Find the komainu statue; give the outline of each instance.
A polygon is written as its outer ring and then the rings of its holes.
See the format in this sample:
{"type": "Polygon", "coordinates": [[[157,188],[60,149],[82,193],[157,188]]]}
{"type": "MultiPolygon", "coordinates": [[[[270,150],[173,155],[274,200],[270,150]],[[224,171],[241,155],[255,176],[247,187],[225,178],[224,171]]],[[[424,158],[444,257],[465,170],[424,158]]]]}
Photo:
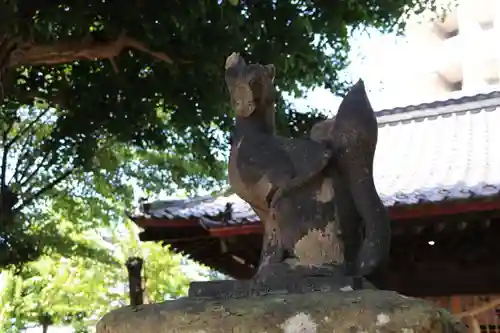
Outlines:
{"type": "Polygon", "coordinates": [[[273,65],[247,64],[236,52],[227,58],[225,77],[236,119],[229,163],[229,180],[232,187],[239,196],[250,204],[264,224],[265,233],[260,267],[255,279],[264,283],[272,279],[295,273],[299,276],[335,276],[341,278],[366,276],[387,259],[390,245],[390,224],[387,212],[378,195],[373,180],[373,163],[378,131],[377,123],[362,81],[355,84],[342,102],[335,118],[322,121],[313,127],[309,138],[286,138],[275,135],[275,90],[274,85],[275,69],[273,65]]]}

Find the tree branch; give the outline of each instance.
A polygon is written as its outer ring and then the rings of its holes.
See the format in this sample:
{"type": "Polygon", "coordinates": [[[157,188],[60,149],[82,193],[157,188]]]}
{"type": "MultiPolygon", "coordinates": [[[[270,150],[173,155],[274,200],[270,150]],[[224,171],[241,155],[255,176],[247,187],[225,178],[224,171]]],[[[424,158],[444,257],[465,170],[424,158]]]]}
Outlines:
{"type": "Polygon", "coordinates": [[[128,48],[135,49],[148,54],[158,59],[172,64],[172,59],[163,52],[156,52],[149,49],[144,44],[133,38],[127,36],[126,32],[122,32],[116,40],[108,42],[87,41],[71,42],[62,42],[45,45],[38,45],[28,42],[20,43],[16,49],[11,54],[8,63],[8,67],[13,68],[25,65],[52,65],[64,63],[70,63],[79,60],[85,60],[106,59],[111,60],[119,55],[123,50],[128,48]]]}
{"type": "Polygon", "coordinates": [[[6,143],[8,135],[10,128],[3,133],[2,138],[3,152],[2,159],[1,172],[0,176],[1,178],[1,182],[0,193],[3,193],[5,185],[6,185],[6,180],[7,162],[9,149],[8,145],[6,143]]]}
{"type": "Polygon", "coordinates": [[[14,122],[12,122],[12,123],[8,125],[4,132],[2,136],[2,143],[3,149],[2,162],[0,174],[1,181],[1,185],[0,190],[3,194],[3,190],[6,184],[7,161],[10,147],[11,146],[7,143],[8,135],[9,133],[14,126],[14,122]]]}
{"type": "Polygon", "coordinates": [[[23,200],[21,204],[13,209],[14,214],[19,212],[25,207],[29,205],[35,200],[39,198],[41,196],[46,192],[50,190],[67,178],[67,177],[76,169],[72,168],[68,170],[67,170],[53,181],[42,188],[29,197],[25,200],[23,200]]]}
{"type": "Polygon", "coordinates": [[[17,159],[12,179],[18,183],[23,179],[25,174],[27,173],[29,169],[31,164],[35,157],[32,151],[28,148],[32,146],[34,136],[28,136],[22,145],[22,147],[19,152],[19,155],[17,159]],[[27,166],[22,171],[21,168],[23,162],[25,162],[27,166]]]}
{"type": "Polygon", "coordinates": [[[5,145],[10,148],[17,140],[25,135],[29,130],[33,128],[33,127],[43,116],[47,114],[50,109],[51,108],[47,108],[42,112],[34,119],[24,128],[5,145]]]}
{"type": "MultiPolygon", "coordinates": [[[[82,166],[80,163],[77,163],[71,167],[54,180],[24,200],[17,206],[13,210],[14,214],[19,212],[25,207],[32,203],[33,201],[42,196],[46,192],[50,190],[63,181],[77,169],[82,166]]],[[[40,169],[40,167],[46,160],[47,155],[45,155],[41,162],[33,173],[36,174],[40,169]]],[[[99,149],[104,149],[108,148],[112,145],[111,141],[99,149]]],[[[30,189],[22,192],[26,192],[24,193],[30,192],[30,189]]],[[[24,184],[28,183],[25,180],[23,183],[24,184]]]]}
{"type": "Polygon", "coordinates": [[[34,176],[36,176],[47,160],[50,156],[52,152],[46,152],[43,156],[41,161],[38,165],[33,172],[26,176],[27,170],[28,172],[29,167],[24,171],[18,181],[19,185],[19,188],[22,188],[28,185],[31,180],[32,180],[34,176]]]}

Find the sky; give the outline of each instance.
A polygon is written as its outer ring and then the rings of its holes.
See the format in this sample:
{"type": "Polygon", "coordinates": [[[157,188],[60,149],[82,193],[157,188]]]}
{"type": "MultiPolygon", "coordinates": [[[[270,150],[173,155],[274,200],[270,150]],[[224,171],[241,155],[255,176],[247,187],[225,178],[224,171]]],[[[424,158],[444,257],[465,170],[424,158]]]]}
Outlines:
{"type": "MultiPolygon", "coordinates": [[[[355,31],[351,39],[352,47],[349,58],[351,63],[346,72],[352,83],[363,78],[371,103],[375,110],[379,110],[403,105],[411,96],[411,92],[406,90],[401,83],[401,71],[408,63],[412,61],[407,42],[402,36],[397,36],[393,33],[389,34],[384,34],[372,29],[364,31],[355,31]]],[[[298,110],[305,110],[309,107],[330,110],[334,114],[340,103],[341,99],[325,89],[316,89],[307,94],[307,98],[294,100],[298,110]]]]}

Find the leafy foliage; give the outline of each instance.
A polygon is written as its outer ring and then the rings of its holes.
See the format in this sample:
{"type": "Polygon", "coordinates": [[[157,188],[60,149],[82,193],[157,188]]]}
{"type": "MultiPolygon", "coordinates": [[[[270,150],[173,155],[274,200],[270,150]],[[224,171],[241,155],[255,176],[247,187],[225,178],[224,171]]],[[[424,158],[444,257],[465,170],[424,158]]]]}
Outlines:
{"type": "Polygon", "coordinates": [[[112,271],[106,265],[84,258],[68,258],[57,256],[53,257],[43,257],[36,261],[24,266],[20,272],[4,271],[5,287],[2,294],[2,304],[3,312],[0,318],[0,327],[3,332],[17,332],[31,325],[37,324],[42,325],[64,325],[84,326],[89,317],[104,314],[114,302],[122,300],[124,296],[123,292],[111,290],[114,283],[120,283],[116,276],[117,266],[112,271]]]}
{"type": "Polygon", "coordinates": [[[226,100],[222,69],[225,57],[232,51],[242,51],[249,60],[274,63],[279,70],[277,83],[281,90],[299,92],[299,81],[302,88],[323,85],[342,93],[342,82],[338,82],[338,72],[346,67],[347,59],[349,26],[369,25],[384,29],[392,28],[409,7],[428,5],[432,1],[340,1],[326,2],[301,0],[288,2],[262,1],[255,3],[248,1],[233,2],[200,0],[187,7],[182,1],[159,2],[128,0],[117,3],[107,1],[61,2],[18,0],[9,2],[2,11],[6,20],[1,26],[6,40],[17,40],[6,64],[10,72],[4,83],[6,97],[12,109],[32,104],[35,98],[42,99],[52,106],[59,105],[63,111],[51,136],[57,140],[74,140],[80,150],[79,155],[88,156],[102,137],[113,136],[122,142],[131,142],[141,146],[154,144],[182,146],[199,156],[200,162],[211,162],[211,147],[220,146],[213,133],[215,127],[226,131],[232,124],[226,100]],[[122,49],[116,45],[113,53],[106,50],[125,30],[128,37],[166,56],[155,56],[139,47],[127,47],[134,51],[116,53],[122,49]],[[101,59],[94,61],[84,60],[87,56],[101,59]],[[16,52],[23,45],[23,51],[16,52]]]}
{"type": "MultiPolygon", "coordinates": [[[[214,187],[223,177],[225,168],[221,165],[227,146],[227,134],[233,123],[223,79],[224,58],[232,51],[241,51],[247,60],[272,63],[278,68],[277,85],[280,91],[300,95],[307,87],[324,86],[339,94],[343,93],[346,83],[337,75],[347,66],[349,27],[370,26],[385,30],[394,28],[407,11],[433,5],[434,0],[354,1],[226,1],[198,0],[188,6],[182,1],[163,1],[126,0],[119,2],[92,0],[88,2],[13,0],[0,3],[0,140],[2,147],[0,213],[0,267],[28,262],[47,252],[69,244],[56,222],[43,212],[50,205],[59,216],[72,218],[73,229],[82,230],[100,223],[104,225],[118,215],[110,201],[119,201],[122,205],[131,204],[133,183],[150,192],[164,190],[167,183],[189,188],[214,187]]],[[[279,104],[278,125],[283,134],[295,136],[303,134],[317,117],[314,113],[304,114],[294,112],[282,98],[279,104]]]]}
{"type": "MultiPolygon", "coordinates": [[[[116,221],[122,217],[124,207],[131,207],[134,199],[134,184],[144,189],[146,193],[173,190],[175,184],[201,183],[201,181],[192,181],[194,177],[202,178],[204,172],[185,155],[178,154],[170,150],[160,151],[130,147],[111,139],[100,141],[93,153],[93,159],[85,161],[79,158],[74,145],[62,142],[58,149],[48,149],[53,139],[50,135],[59,116],[58,110],[42,105],[35,107],[24,107],[11,112],[10,117],[1,123],[5,128],[3,139],[3,167],[0,173],[4,190],[1,198],[2,208],[0,212],[0,268],[33,260],[43,254],[49,254],[54,251],[67,256],[71,254],[86,256],[94,253],[91,248],[76,240],[80,232],[90,228],[110,226],[112,220],[116,221]],[[187,181],[181,177],[192,177],[187,181]]],[[[205,178],[204,182],[210,182],[210,178],[205,178]]]]}
{"type": "MultiPolygon", "coordinates": [[[[128,280],[125,259],[132,255],[141,255],[145,260],[144,276],[152,278],[146,280],[147,297],[151,301],[157,302],[181,296],[186,294],[190,277],[182,269],[181,265],[185,260],[179,255],[174,254],[159,244],[138,242],[136,227],[129,223],[126,228],[110,236],[105,241],[95,235],[87,235],[87,241],[95,243],[94,247],[106,247],[111,254],[112,260],[105,264],[103,259],[98,260],[82,257],[65,257],[57,254],[43,257],[32,263],[24,265],[22,269],[16,272],[12,270],[3,271],[4,286],[0,288],[0,331],[10,333],[18,332],[29,325],[47,323],[51,325],[70,325],[80,331],[92,324],[112,308],[129,304],[127,288],[128,280]]],[[[203,277],[202,271],[199,277],[203,277]]]]}

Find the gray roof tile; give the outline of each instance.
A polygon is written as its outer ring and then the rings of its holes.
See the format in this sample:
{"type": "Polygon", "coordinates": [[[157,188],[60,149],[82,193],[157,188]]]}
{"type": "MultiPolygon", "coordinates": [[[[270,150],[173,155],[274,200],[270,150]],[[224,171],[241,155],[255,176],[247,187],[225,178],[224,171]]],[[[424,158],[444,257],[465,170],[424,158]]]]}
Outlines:
{"type": "MultiPolygon", "coordinates": [[[[387,207],[399,204],[414,204],[424,202],[437,202],[445,200],[496,195],[500,192],[500,113],[499,92],[494,92],[488,96],[480,95],[448,101],[444,101],[417,106],[377,112],[379,123],[379,135],[374,168],[375,183],[382,200],[387,207]]],[[[210,198],[199,198],[195,202],[188,200],[165,203],[151,203],[149,209],[144,209],[144,213],[154,218],[169,218],[213,217],[224,212],[227,202],[232,204],[232,222],[256,222],[258,218],[248,205],[235,194],[226,197],[210,198]]]]}

